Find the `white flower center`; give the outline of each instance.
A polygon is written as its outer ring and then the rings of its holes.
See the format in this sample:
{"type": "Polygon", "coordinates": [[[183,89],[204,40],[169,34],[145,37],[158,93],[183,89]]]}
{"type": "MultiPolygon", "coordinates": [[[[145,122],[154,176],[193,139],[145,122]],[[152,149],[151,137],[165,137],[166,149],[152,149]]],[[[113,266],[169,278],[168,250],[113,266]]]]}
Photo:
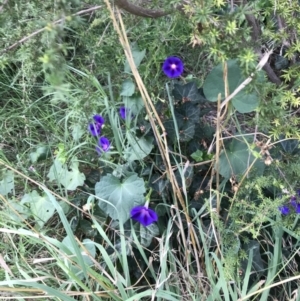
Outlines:
{"type": "Polygon", "coordinates": [[[177,65],[176,67],[176,64],[171,64],[171,69],[176,69],[177,65]]]}

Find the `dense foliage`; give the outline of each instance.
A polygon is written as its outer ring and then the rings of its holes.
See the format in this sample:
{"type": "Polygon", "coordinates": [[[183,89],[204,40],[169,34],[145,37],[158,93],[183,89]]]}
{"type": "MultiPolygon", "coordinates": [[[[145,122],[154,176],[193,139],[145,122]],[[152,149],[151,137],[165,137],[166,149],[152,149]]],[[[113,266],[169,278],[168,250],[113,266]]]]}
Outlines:
{"type": "Polygon", "coordinates": [[[188,1],[115,1],[63,0],[52,2],[3,0],[0,9],[0,104],[0,207],[1,240],[0,247],[0,286],[8,297],[16,298],[35,297],[57,300],[230,300],[270,299],[296,300],[299,293],[299,216],[300,210],[299,111],[299,1],[293,0],[288,2],[271,0],[233,1],[218,0],[188,1]]]}

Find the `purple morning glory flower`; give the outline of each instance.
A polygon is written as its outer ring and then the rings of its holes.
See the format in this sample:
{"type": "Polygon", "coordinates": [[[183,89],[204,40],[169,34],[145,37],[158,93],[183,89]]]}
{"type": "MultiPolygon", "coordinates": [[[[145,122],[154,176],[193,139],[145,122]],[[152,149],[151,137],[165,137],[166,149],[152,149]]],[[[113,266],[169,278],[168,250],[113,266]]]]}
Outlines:
{"type": "Polygon", "coordinates": [[[132,219],[137,221],[146,227],[147,226],[157,221],[158,219],[158,217],[155,211],[146,207],[147,206],[137,206],[133,208],[132,209],[130,213],[132,219]]]}
{"type": "Polygon", "coordinates": [[[95,123],[90,123],[88,127],[88,129],[91,134],[91,135],[95,136],[99,136],[101,132],[101,126],[100,128],[99,124],[95,123]]]}
{"type": "Polygon", "coordinates": [[[180,58],[173,56],[171,56],[166,59],[163,64],[162,69],[166,76],[170,78],[174,78],[178,77],[183,73],[184,67],[183,63],[180,58]]]}
{"type": "MultiPolygon", "coordinates": [[[[126,106],[121,106],[123,107],[120,107],[119,113],[122,119],[126,119],[127,115],[130,113],[130,109],[125,107],[126,106]]],[[[129,114],[131,115],[130,118],[133,118],[134,116],[133,114],[129,114]]]]}
{"type": "Polygon", "coordinates": [[[295,211],[298,215],[300,212],[300,204],[296,204],[295,209],[295,211]]]}
{"type": "Polygon", "coordinates": [[[93,118],[95,122],[101,126],[105,123],[105,122],[104,118],[100,115],[94,115],[93,118]]]}
{"type": "Polygon", "coordinates": [[[97,145],[96,150],[100,155],[103,152],[107,152],[110,148],[110,143],[109,139],[105,137],[101,137],[98,142],[98,147],[97,145]]]}
{"type": "Polygon", "coordinates": [[[286,215],[290,212],[290,211],[289,207],[285,206],[282,206],[278,207],[278,208],[281,213],[281,214],[286,215]]]}
{"type": "Polygon", "coordinates": [[[94,115],[93,118],[95,122],[89,124],[88,129],[91,134],[91,135],[95,136],[99,136],[101,132],[101,129],[105,121],[103,117],[100,115],[94,115]]]}
{"type": "Polygon", "coordinates": [[[126,119],[126,116],[128,112],[128,109],[124,106],[120,107],[120,108],[119,112],[122,119],[126,119]]]}

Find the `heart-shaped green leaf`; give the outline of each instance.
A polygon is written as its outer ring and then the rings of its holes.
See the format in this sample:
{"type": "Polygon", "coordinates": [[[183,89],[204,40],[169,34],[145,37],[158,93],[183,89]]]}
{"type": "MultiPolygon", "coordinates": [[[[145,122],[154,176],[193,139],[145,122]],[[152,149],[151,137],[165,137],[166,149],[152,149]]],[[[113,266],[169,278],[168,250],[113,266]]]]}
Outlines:
{"type": "Polygon", "coordinates": [[[153,238],[153,237],[158,236],[159,232],[159,228],[158,228],[157,224],[153,223],[146,227],[140,225],[140,231],[141,245],[145,246],[143,247],[147,247],[150,245],[153,238]]]}
{"type": "Polygon", "coordinates": [[[232,103],[233,105],[236,109],[238,111],[241,113],[248,113],[253,111],[257,108],[259,104],[259,100],[258,96],[256,92],[248,93],[244,90],[242,90],[232,99],[232,103]]]}
{"type": "MultiPolygon", "coordinates": [[[[221,99],[225,99],[225,92],[223,64],[219,64],[209,73],[204,83],[203,88],[204,93],[206,97],[209,101],[217,101],[219,93],[221,93],[221,99]]],[[[236,110],[242,113],[246,113],[254,111],[258,107],[259,103],[259,99],[257,93],[254,91],[250,93],[243,89],[232,99],[232,103],[236,110]]],[[[245,79],[242,75],[242,73],[237,61],[238,60],[229,60],[227,63],[227,78],[228,82],[229,94],[231,94],[245,79]]],[[[264,79],[263,73],[258,73],[259,78],[264,79]]]]}
{"type": "Polygon", "coordinates": [[[40,228],[42,228],[47,221],[52,217],[55,211],[55,209],[52,203],[47,196],[40,196],[36,190],[33,190],[33,191],[29,193],[24,195],[21,201],[21,205],[25,204],[30,206],[30,210],[33,216],[40,228]]]}
{"type": "MultiPolygon", "coordinates": [[[[141,62],[145,56],[146,51],[145,49],[141,51],[139,49],[137,45],[136,44],[132,44],[134,45],[131,45],[131,51],[133,58],[135,64],[137,68],[138,68],[141,62]]],[[[125,72],[129,73],[131,70],[130,66],[127,60],[126,60],[125,64],[124,69],[125,72]]]]}
{"type": "Polygon", "coordinates": [[[96,183],[95,190],[96,196],[100,198],[99,205],[100,208],[113,219],[117,221],[117,219],[123,223],[130,218],[130,211],[134,206],[141,205],[145,203],[144,195],[145,191],[145,185],[143,179],[134,174],[124,179],[123,181],[116,177],[110,174],[109,174],[101,178],[100,182],[96,183]]]}
{"type": "Polygon", "coordinates": [[[122,84],[121,92],[120,95],[123,96],[127,96],[129,97],[133,95],[135,91],[135,86],[134,82],[130,79],[126,79],[122,84]]]}
{"type": "Polygon", "coordinates": [[[179,84],[175,84],[172,93],[174,97],[175,100],[183,102],[197,102],[204,101],[205,99],[201,93],[199,91],[195,82],[191,82],[183,85],[179,84]]]}
{"type": "Polygon", "coordinates": [[[84,174],[80,172],[78,168],[79,164],[79,163],[76,157],[74,157],[70,163],[69,167],[65,164],[61,164],[63,163],[57,158],[55,160],[47,176],[48,177],[50,181],[56,181],[62,185],[68,190],[75,190],[78,186],[82,186],[84,184],[85,176],[84,174]]]}
{"type": "MultiPolygon", "coordinates": [[[[255,155],[254,157],[255,151],[258,155],[259,150],[258,148],[250,149],[248,144],[244,141],[242,137],[237,138],[239,139],[233,139],[220,154],[218,166],[216,166],[217,171],[225,178],[229,179],[232,175],[240,175],[244,174],[251,164],[255,161],[254,165],[252,168],[255,172],[257,176],[262,175],[264,170],[265,165],[263,161],[259,158],[257,159],[255,155]]],[[[247,139],[250,142],[251,137],[247,136],[243,138],[247,139]]]]}
{"type": "Polygon", "coordinates": [[[2,195],[6,195],[11,192],[14,188],[14,174],[12,171],[8,170],[2,174],[2,179],[0,182],[0,194],[2,195]]]}
{"type": "MultiPolygon", "coordinates": [[[[206,78],[203,87],[203,91],[205,96],[208,100],[213,102],[217,101],[219,92],[221,95],[221,99],[225,99],[225,88],[223,76],[223,65],[222,63],[214,67],[211,71],[206,78]]],[[[236,59],[227,61],[227,74],[229,90],[229,93],[232,93],[239,85],[243,81],[241,71],[236,59]]]]}
{"type": "Polygon", "coordinates": [[[153,138],[151,137],[142,137],[137,140],[131,139],[131,146],[130,146],[126,149],[124,153],[125,153],[124,158],[128,161],[141,160],[150,154],[150,153],[153,148],[153,138]]]}

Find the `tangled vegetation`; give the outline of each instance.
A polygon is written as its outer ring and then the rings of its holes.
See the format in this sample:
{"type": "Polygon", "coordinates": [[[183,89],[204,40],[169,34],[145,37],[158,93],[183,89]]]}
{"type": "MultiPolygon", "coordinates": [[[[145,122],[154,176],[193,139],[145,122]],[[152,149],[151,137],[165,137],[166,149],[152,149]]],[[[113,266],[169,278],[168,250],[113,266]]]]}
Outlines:
{"type": "Polygon", "coordinates": [[[0,295],[3,300],[217,300],[298,300],[300,283],[299,268],[300,161],[299,156],[300,54],[300,8],[298,0],[281,1],[273,0],[174,0],[170,1],[88,0],[27,1],[2,0],[0,6],[0,127],[0,266],[0,295]]]}

